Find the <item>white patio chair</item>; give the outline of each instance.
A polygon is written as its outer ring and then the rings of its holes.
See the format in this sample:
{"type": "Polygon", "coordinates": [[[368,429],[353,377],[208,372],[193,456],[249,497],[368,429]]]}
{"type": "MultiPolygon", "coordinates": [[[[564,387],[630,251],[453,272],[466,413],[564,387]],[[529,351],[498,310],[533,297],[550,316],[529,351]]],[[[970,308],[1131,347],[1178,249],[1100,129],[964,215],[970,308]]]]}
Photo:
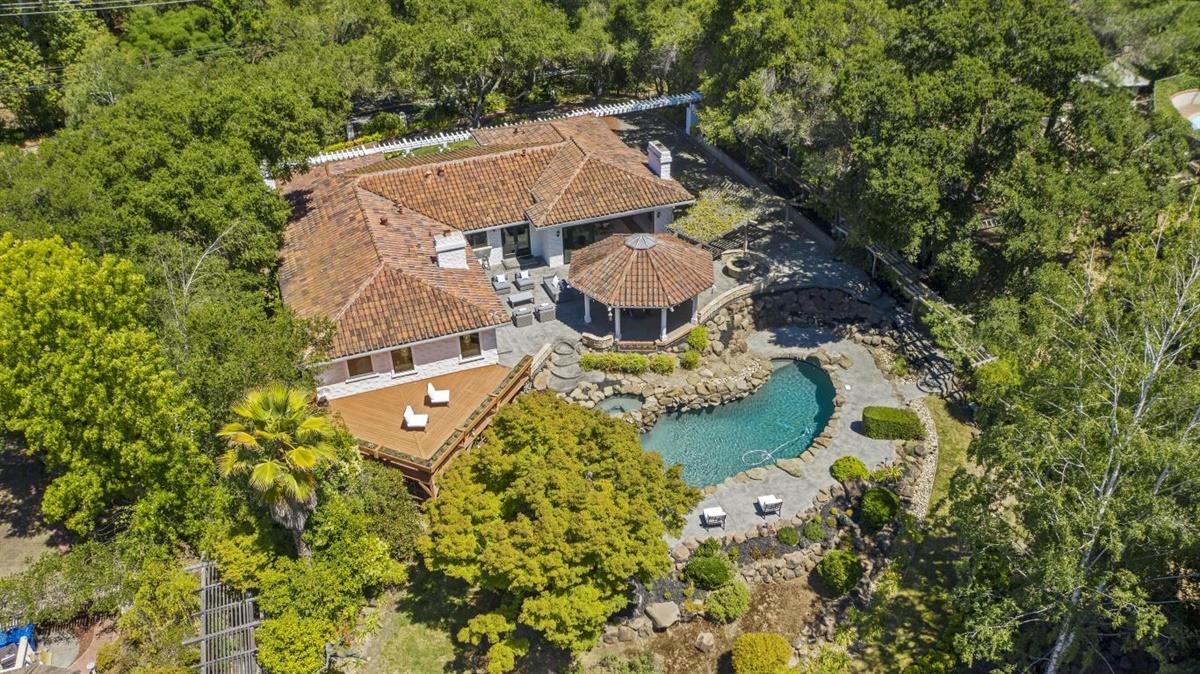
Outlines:
{"type": "Polygon", "coordinates": [[[781,517],[783,501],[772,494],[758,497],[757,504],[762,516],[765,517],[772,514],[781,517]]]}
{"type": "Polygon", "coordinates": [[[427,385],[427,394],[430,405],[448,405],[450,401],[450,390],[448,389],[442,390],[435,388],[431,381],[427,385]]]}
{"type": "Polygon", "coordinates": [[[416,414],[410,405],[405,408],[403,417],[405,428],[412,430],[422,430],[426,428],[429,416],[428,414],[416,414]]]}
{"type": "Polygon", "coordinates": [[[726,524],[727,514],[720,506],[715,507],[704,508],[702,512],[702,526],[706,528],[716,526],[720,526],[723,530],[726,524]]]}

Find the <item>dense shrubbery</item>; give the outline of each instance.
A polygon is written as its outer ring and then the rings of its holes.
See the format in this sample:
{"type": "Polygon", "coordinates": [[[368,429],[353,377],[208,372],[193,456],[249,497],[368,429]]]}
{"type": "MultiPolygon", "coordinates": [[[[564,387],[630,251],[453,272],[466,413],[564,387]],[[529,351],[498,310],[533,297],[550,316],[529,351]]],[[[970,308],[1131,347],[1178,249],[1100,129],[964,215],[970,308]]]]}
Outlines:
{"type": "Polygon", "coordinates": [[[600,353],[590,352],[582,355],[580,359],[580,366],[585,370],[597,370],[605,372],[620,372],[628,374],[641,374],[647,371],[649,364],[647,357],[641,354],[631,353],[610,353],[606,352],[600,353]]]}
{"type": "Polygon", "coordinates": [[[843,595],[850,591],[859,581],[863,573],[863,568],[858,556],[848,550],[837,549],[829,551],[817,566],[817,574],[829,588],[838,595],[843,595]]]}
{"type": "Polygon", "coordinates": [[[706,597],[705,604],[707,615],[717,623],[730,623],[744,615],[749,609],[751,596],[750,591],[746,584],[739,580],[735,580],[713,591],[706,597]]]}
{"type": "Polygon", "coordinates": [[[840,482],[845,482],[852,479],[864,479],[868,477],[869,473],[868,468],[862,460],[854,456],[845,456],[834,461],[830,468],[830,472],[833,477],[840,482]]]}
{"type": "Polygon", "coordinates": [[[680,366],[686,370],[694,370],[699,366],[700,360],[700,355],[698,351],[692,350],[687,350],[680,358],[680,366]]]}
{"type": "Polygon", "coordinates": [[[732,657],[734,674],[783,674],[792,655],[792,648],[786,637],[778,633],[750,632],[738,637],[734,644],[732,657]]]}
{"type": "Polygon", "coordinates": [[[705,539],[696,548],[692,555],[694,557],[710,557],[715,556],[720,553],[720,543],[718,539],[709,537],[705,539]]]}
{"type": "Polygon", "coordinates": [[[676,368],[677,360],[674,356],[667,354],[656,354],[648,357],[648,367],[650,371],[664,375],[669,374],[676,368]]]}
{"type": "Polygon", "coordinates": [[[700,588],[711,590],[721,587],[730,581],[733,577],[734,571],[732,565],[725,557],[717,555],[714,556],[693,557],[683,569],[684,577],[690,579],[700,588]]]}
{"type": "Polygon", "coordinates": [[[826,534],[825,529],[819,519],[812,519],[804,525],[802,533],[807,540],[811,542],[818,542],[824,539],[826,534]]]}
{"type": "Polygon", "coordinates": [[[702,352],[708,347],[709,341],[709,337],[707,327],[703,326],[697,326],[688,332],[687,342],[689,349],[698,352],[702,352]]]}
{"type": "Polygon", "coordinates": [[[863,409],[862,421],[864,434],[871,438],[880,439],[897,439],[904,440],[924,438],[924,429],[918,415],[912,409],[877,406],[869,406],[863,409]]]}
{"type": "Polygon", "coordinates": [[[776,535],[777,540],[784,545],[793,546],[797,545],[800,540],[800,533],[793,527],[786,527],[779,530],[776,535]]]}
{"type": "Polygon", "coordinates": [[[871,530],[877,530],[895,521],[900,511],[900,502],[898,496],[889,489],[882,487],[873,487],[865,492],[861,499],[858,512],[862,525],[871,530]]]}

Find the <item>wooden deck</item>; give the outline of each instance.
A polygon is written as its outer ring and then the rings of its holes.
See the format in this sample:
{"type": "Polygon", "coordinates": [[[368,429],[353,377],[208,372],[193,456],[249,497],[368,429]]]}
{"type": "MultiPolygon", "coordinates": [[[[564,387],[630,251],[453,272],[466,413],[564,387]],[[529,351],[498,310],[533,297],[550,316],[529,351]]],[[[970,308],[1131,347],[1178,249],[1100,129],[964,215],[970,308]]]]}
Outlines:
{"type": "Polygon", "coordinates": [[[352,434],[361,442],[401,453],[416,459],[428,461],[489,397],[510,372],[507,367],[488,365],[336,399],[329,402],[331,409],[341,417],[352,434]],[[411,405],[416,413],[429,415],[428,426],[423,430],[408,430],[403,427],[403,413],[406,405],[411,405]],[[428,406],[426,399],[426,386],[432,382],[437,389],[450,389],[452,402],[446,406],[428,406]]]}

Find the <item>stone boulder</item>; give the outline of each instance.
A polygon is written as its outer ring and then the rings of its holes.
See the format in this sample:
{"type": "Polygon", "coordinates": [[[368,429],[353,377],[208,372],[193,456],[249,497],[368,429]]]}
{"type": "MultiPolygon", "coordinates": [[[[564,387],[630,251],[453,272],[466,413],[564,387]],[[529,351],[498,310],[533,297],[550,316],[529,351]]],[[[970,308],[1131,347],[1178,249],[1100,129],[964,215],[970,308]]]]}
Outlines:
{"type": "Polygon", "coordinates": [[[653,623],[656,630],[663,630],[675,624],[679,621],[681,616],[679,606],[672,602],[657,602],[646,606],[645,613],[653,623]]]}
{"type": "Polygon", "coordinates": [[[699,651],[705,653],[711,652],[715,647],[715,638],[713,634],[709,632],[702,632],[697,637],[694,643],[694,647],[699,651]]]}

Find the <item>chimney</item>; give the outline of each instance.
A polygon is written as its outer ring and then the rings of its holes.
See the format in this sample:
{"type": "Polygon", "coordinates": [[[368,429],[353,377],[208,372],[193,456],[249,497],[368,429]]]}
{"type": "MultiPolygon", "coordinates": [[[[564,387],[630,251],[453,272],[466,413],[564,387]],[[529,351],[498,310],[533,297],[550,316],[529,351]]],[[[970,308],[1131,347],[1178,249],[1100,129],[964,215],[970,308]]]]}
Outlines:
{"type": "Polygon", "coordinates": [[[468,269],[466,253],[466,239],[460,231],[446,230],[441,235],[433,237],[438,267],[452,269],[468,269]]]}
{"type": "Polygon", "coordinates": [[[648,161],[651,171],[660,178],[667,179],[671,179],[671,166],[672,158],[669,150],[665,145],[658,141],[652,141],[648,143],[647,150],[648,161]]]}

